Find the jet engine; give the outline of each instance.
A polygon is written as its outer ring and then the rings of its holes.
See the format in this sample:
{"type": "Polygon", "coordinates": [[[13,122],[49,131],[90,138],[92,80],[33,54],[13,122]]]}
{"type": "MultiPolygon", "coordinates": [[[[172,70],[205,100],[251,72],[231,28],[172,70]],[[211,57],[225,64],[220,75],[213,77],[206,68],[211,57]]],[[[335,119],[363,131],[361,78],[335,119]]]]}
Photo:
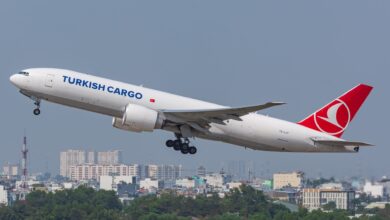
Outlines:
{"type": "Polygon", "coordinates": [[[132,104],[127,104],[126,108],[122,118],[118,118],[114,117],[112,123],[113,127],[125,130],[136,132],[141,132],[146,131],[151,132],[155,129],[160,129],[162,126],[164,120],[157,111],[148,108],[143,106],[132,104]]]}

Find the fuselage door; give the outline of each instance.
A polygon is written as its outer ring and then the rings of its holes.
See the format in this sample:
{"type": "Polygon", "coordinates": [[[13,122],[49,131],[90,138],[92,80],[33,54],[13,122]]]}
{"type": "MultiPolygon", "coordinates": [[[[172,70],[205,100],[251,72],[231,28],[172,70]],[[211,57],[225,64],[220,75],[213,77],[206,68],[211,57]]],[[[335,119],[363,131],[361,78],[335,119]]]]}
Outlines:
{"type": "Polygon", "coordinates": [[[54,81],[54,76],[55,78],[54,74],[47,74],[45,82],[45,86],[51,88],[53,87],[54,81]]]}

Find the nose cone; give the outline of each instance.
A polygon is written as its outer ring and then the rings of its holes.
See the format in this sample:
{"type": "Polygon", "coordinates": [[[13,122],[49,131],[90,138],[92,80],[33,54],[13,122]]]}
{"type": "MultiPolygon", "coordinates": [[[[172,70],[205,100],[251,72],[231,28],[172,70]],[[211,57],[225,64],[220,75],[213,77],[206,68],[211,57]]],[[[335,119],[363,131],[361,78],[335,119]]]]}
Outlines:
{"type": "Polygon", "coordinates": [[[9,78],[11,83],[15,85],[16,78],[16,74],[14,74],[9,77],[11,78],[9,78]]]}
{"type": "Polygon", "coordinates": [[[21,76],[18,74],[14,74],[10,76],[10,82],[17,87],[19,87],[20,89],[22,78],[21,80],[21,76]]]}

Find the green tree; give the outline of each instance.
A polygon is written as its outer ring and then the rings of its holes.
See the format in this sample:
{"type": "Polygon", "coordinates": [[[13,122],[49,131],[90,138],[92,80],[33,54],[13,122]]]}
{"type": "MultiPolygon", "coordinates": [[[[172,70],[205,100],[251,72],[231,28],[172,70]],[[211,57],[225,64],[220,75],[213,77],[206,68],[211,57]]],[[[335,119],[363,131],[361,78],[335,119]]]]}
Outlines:
{"type": "Polygon", "coordinates": [[[265,196],[262,192],[249,186],[243,185],[239,188],[240,189],[236,188],[226,195],[224,199],[225,210],[232,213],[239,212],[241,216],[249,217],[249,215],[260,212],[264,212],[267,216],[270,212],[268,211],[273,208],[277,207],[277,205],[270,204],[267,200],[265,196]]]}
{"type": "Polygon", "coordinates": [[[241,218],[236,214],[229,213],[225,213],[221,215],[218,215],[208,218],[210,220],[241,220],[241,218]]]}
{"type": "Polygon", "coordinates": [[[272,218],[263,213],[255,213],[257,214],[250,215],[248,219],[251,220],[271,220],[272,218]]]}
{"type": "Polygon", "coordinates": [[[379,211],[377,215],[382,219],[390,219],[390,205],[388,204],[386,204],[385,208],[379,211]]]}
{"type": "Polygon", "coordinates": [[[0,206],[0,219],[3,220],[21,220],[24,218],[21,215],[10,208],[5,206],[0,206]]]}
{"type": "Polygon", "coordinates": [[[329,201],[328,203],[322,206],[323,209],[328,211],[332,211],[336,209],[337,207],[336,203],[333,201],[329,201]]]}
{"type": "Polygon", "coordinates": [[[106,216],[100,219],[119,219],[122,209],[122,205],[113,191],[106,191],[102,190],[97,192],[91,188],[84,187],[80,187],[74,190],[66,190],[55,193],[48,193],[41,191],[35,191],[28,194],[25,201],[18,201],[11,209],[25,219],[99,219],[97,216],[106,216]]]}
{"type": "MultiPolygon", "coordinates": [[[[282,220],[286,219],[293,220],[345,220],[349,219],[346,211],[334,209],[336,204],[328,203],[326,207],[333,212],[324,212],[320,210],[309,212],[307,209],[301,208],[296,212],[291,212],[285,207],[279,204],[274,204],[260,191],[256,190],[251,187],[243,185],[240,188],[229,191],[224,198],[220,198],[216,193],[209,196],[198,196],[194,198],[177,195],[173,192],[165,192],[158,196],[152,195],[136,198],[128,207],[123,207],[113,191],[96,191],[90,188],[83,187],[73,190],[68,190],[60,191],[54,194],[40,191],[33,192],[28,195],[25,201],[18,201],[11,207],[0,207],[0,220],[17,220],[21,219],[34,220],[49,220],[60,219],[71,220],[75,219],[98,220],[136,220],[140,219],[151,220],[186,220],[195,217],[200,219],[219,220],[219,219],[282,220]]],[[[369,211],[375,215],[374,217],[362,216],[358,220],[381,220],[390,219],[390,205],[387,205],[384,210],[376,209],[369,211]]]]}

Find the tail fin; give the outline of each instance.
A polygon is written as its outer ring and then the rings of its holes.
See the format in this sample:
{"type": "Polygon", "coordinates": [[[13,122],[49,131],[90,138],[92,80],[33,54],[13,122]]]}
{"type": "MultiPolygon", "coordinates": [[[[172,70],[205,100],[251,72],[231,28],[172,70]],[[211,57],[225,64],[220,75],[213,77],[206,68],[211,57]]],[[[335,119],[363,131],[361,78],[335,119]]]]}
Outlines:
{"type": "Polygon", "coordinates": [[[370,93],[373,87],[363,84],[359,84],[359,85],[350,90],[306,118],[297,124],[322,132],[327,133],[336,137],[341,137],[343,133],[353,119],[356,114],[363,103],[370,93]]]}

